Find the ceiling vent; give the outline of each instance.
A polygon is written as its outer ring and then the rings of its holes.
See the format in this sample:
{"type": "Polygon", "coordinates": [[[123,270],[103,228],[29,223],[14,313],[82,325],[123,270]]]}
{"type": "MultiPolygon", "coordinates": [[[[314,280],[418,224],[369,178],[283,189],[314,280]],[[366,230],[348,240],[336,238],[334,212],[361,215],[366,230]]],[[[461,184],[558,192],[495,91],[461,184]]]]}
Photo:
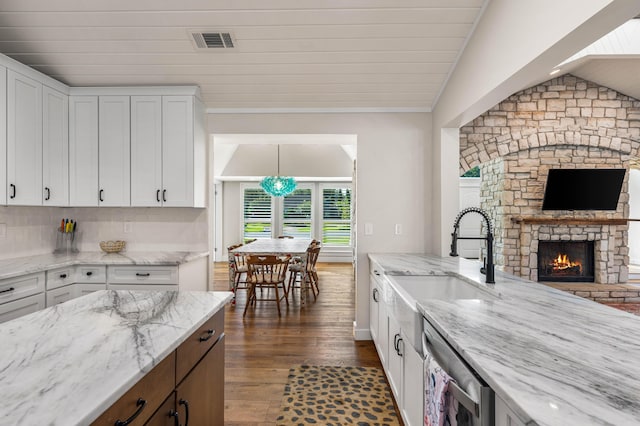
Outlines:
{"type": "Polygon", "coordinates": [[[199,31],[195,32],[191,32],[192,38],[195,45],[196,49],[201,50],[233,49],[235,47],[232,36],[233,35],[229,32],[199,31]]]}

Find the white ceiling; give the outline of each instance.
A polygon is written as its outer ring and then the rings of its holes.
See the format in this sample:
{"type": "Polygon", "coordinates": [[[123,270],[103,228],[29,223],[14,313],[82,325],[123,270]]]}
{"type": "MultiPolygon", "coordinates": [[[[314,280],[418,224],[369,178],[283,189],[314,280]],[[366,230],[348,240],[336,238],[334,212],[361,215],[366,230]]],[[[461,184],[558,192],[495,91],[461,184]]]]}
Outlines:
{"type": "Polygon", "coordinates": [[[430,109],[482,9],[483,0],[113,0],[0,0],[0,52],[72,86],[199,84],[208,108],[381,108],[430,109]],[[196,52],[189,33],[190,29],[228,31],[233,34],[237,48],[230,51],[196,52]]]}

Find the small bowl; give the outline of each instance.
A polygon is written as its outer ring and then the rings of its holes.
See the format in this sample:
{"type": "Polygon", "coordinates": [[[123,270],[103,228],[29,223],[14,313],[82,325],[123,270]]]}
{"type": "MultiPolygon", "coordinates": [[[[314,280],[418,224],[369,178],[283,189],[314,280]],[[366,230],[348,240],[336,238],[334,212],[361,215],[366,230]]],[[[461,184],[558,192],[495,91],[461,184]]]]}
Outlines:
{"type": "Polygon", "coordinates": [[[109,253],[118,253],[122,251],[125,247],[126,243],[127,242],[120,240],[116,241],[102,241],[99,243],[100,247],[104,252],[109,253]]]}

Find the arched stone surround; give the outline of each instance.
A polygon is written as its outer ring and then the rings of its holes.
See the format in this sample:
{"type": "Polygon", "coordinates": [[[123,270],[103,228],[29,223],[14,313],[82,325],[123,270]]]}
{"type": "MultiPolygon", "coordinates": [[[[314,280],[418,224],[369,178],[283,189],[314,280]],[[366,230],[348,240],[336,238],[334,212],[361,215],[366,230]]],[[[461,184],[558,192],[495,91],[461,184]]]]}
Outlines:
{"type": "Polygon", "coordinates": [[[508,272],[537,281],[537,249],[539,240],[595,240],[596,283],[613,283],[626,282],[628,275],[628,226],[604,224],[582,225],[563,224],[561,220],[590,218],[619,219],[627,218],[629,209],[626,177],[616,211],[542,211],[541,207],[548,170],[552,168],[628,168],[632,160],[640,156],[640,101],[570,75],[566,75],[514,94],[460,129],[460,167],[461,173],[476,165],[481,166],[481,206],[488,211],[495,224],[496,265],[508,272]],[[512,219],[519,217],[554,218],[560,221],[556,224],[538,224],[516,223],[512,219]]]}

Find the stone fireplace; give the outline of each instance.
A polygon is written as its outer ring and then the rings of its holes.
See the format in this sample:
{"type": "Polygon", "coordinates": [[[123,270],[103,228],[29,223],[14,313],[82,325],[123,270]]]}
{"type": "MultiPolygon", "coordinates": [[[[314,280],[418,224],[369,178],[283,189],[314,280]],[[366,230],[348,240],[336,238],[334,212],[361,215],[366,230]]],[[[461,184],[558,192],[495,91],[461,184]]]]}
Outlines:
{"type": "Polygon", "coordinates": [[[631,161],[640,155],[640,101],[568,74],[514,94],[460,129],[460,164],[462,172],[478,164],[481,170],[481,207],[489,212],[495,227],[495,265],[507,272],[535,281],[542,280],[566,281],[564,276],[540,274],[541,262],[539,248],[549,243],[586,243],[592,247],[592,269],[587,276],[576,279],[605,284],[626,283],[628,276],[628,171],[625,177],[616,211],[542,211],[542,204],[547,176],[551,168],[629,168],[631,161]]]}

